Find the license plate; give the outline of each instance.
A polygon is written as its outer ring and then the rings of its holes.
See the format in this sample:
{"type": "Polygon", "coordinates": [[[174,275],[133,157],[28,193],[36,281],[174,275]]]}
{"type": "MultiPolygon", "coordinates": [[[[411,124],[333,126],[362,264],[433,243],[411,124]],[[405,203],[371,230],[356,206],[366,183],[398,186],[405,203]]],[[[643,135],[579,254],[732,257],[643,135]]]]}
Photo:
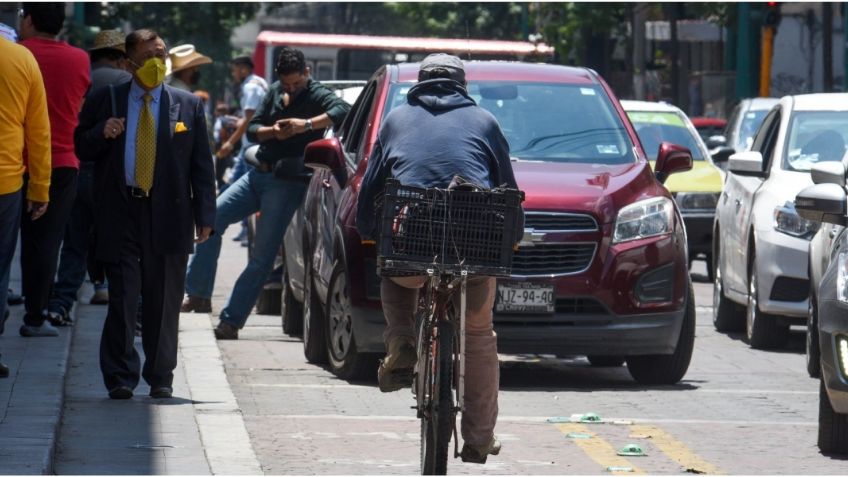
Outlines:
{"type": "Polygon", "coordinates": [[[552,285],[528,282],[509,282],[498,284],[495,311],[502,313],[554,313],[554,290],[552,285]]]}

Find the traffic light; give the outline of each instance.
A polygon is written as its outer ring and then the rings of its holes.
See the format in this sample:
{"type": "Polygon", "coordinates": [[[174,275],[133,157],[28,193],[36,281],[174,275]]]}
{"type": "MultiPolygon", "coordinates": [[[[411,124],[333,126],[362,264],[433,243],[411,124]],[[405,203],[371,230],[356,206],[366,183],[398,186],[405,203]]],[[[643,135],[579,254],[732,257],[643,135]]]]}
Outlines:
{"type": "Polygon", "coordinates": [[[780,11],[780,2],[767,2],[767,8],[764,15],[763,20],[764,25],[768,27],[776,27],[779,25],[781,16],[780,11]]]}

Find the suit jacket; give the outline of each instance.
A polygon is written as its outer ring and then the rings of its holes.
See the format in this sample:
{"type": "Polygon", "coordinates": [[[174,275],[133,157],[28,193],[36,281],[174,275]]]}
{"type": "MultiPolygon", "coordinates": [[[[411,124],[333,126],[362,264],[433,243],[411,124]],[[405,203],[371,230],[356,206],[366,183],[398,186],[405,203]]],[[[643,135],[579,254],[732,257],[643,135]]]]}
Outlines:
{"type": "MultiPolygon", "coordinates": [[[[160,99],[154,179],[151,194],[153,251],[162,254],[192,254],[195,225],[214,227],[216,204],[214,166],[209,146],[205,116],[200,99],[191,94],[165,85],[160,99]],[[182,132],[174,132],[179,121],[187,128],[182,132]]],[[[129,198],[124,169],[125,133],[114,139],[107,139],[102,135],[106,120],[111,117],[126,117],[131,81],[114,86],[115,109],[113,113],[109,87],[96,90],[85,102],[74,135],[76,152],[81,161],[95,161],[95,198],[97,205],[95,216],[96,238],[96,259],[114,263],[119,259],[124,230],[130,218],[128,211],[129,198]]]]}

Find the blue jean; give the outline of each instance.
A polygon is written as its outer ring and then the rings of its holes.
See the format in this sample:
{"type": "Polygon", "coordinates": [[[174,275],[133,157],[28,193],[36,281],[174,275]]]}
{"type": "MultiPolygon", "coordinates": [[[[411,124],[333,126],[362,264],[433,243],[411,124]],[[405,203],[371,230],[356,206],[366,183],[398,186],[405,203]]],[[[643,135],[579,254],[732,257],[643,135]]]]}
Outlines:
{"type": "Polygon", "coordinates": [[[10,271],[15,252],[20,225],[23,199],[23,190],[12,193],[0,195],[0,321],[6,312],[8,287],[10,276],[10,271]]]}
{"type": "Polygon", "coordinates": [[[243,327],[273,267],[274,261],[289,222],[302,201],[308,185],[302,180],[283,180],[275,178],[273,173],[251,169],[217,198],[215,234],[205,242],[197,246],[188,266],[185,288],[187,294],[194,297],[211,298],[213,292],[218,259],[222,243],[222,236],[228,226],[240,221],[253,213],[260,212],[252,253],[245,268],[237,279],[225,308],[221,312],[220,319],[239,328],[243,327]]]}
{"type": "Polygon", "coordinates": [[[220,189],[221,194],[228,188],[235,183],[249,171],[254,170],[254,167],[247,163],[244,159],[244,152],[246,148],[243,147],[234,159],[233,164],[232,175],[228,184],[224,184],[220,189]]]}

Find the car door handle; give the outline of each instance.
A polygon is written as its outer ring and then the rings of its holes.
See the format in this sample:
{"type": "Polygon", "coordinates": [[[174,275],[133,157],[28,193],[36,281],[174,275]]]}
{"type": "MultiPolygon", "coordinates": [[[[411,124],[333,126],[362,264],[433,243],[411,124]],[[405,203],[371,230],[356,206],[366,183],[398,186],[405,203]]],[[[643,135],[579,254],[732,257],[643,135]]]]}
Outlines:
{"type": "Polygon", "coordinates": [[[829,237],[832,238],[834,238],[837,234],[837,230],[835,229],[831,229],[829,233],[829,237]]]}
{"type": "Polygon", "coordinates": [[[332,188],[332,186],[328,179],[324,179],[323,181],[322,179],[322,187],[328,189],[332,188]]]}
{"type": "Polygon", "coordinates": [[[739,199],[735,199],[735,204],[737,208],[740,208],[742,205],[742,201],[739,199]]]}

